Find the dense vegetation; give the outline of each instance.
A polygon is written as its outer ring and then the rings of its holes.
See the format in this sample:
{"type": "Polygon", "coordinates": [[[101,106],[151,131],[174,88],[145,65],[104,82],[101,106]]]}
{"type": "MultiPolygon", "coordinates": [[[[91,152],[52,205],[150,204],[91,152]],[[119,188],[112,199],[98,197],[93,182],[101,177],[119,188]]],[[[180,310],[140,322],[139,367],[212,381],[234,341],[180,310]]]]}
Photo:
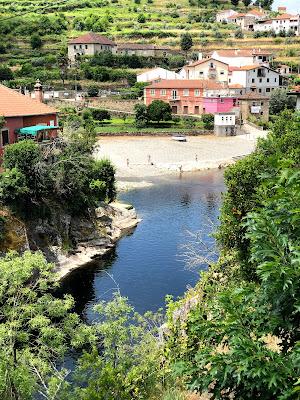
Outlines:
{"type": "MultiPolygon", "coordinates": [[[[300,165],[299,115],[285,110],[278,118],[269,137],[260,141],[256,151],[226,170],[225,177],[228,191],[224,196],[220,227],[217,234],[220,248],[220,259],[204,272],[195,288],[189,290],[183,299],[176,301],[168,299],[167,321],[160,315],[136,315],[127,301],[117,292],[111,302],[98,304],[95,309],[100,318],[93,326],[84,325],[73,311],[74,302],[71,296],[60,298],[56,291],[57,284],[52,265],[48,264],[40,253],[10,254],[0,260],[1,327],[0,332],[1,349],[0,392],[5,400],[30,399],[39,392],[46,399],[116,400],[149,399],[178,400],[211,398],[222,399],[299,399],[300,349],[299,325],[300,319],[300,266],[299,262],[300,232],[300,165]],[[76,350],[76,362],[71,372],[65,366],[66,356],[76,350]]],[[[40,153],[31,142],[25,142],[10,147],[5,157],[7,170],[19,181],[17,188],[27,188],[36,193],[35,201],[39,201],[39,186],[32,160],[39,164],[40,153]]],[[[67,150],[59,161],[69,159],[67,150]]]]}
{"type": "Polygon", "coordinates": [[[276,61],[289,63],[297,73],[299,38],[287,36],[253,38],[253,32],[243,32],[234,24],[215,23],[215,16],[217,11],[224,8],[234,8],[238,11],[245,11],[245,7],[262,6],[268,8],[272,2],[236,1],[217,1],[185,0],[179,4],[165,0],[161,2],[154,0],[90,0],[81,2],[70,0],[55,3],[37,0],[29,2],[18,0],[13,8],[8,0],[3,0],[0,5],[1,18],[0,25],[1,42],[0,47],[0,61],[12,69],[9,74],[0,75],[0,80],[14,87],[22,85],[30,88],[38,77],[45,85],[62,89],[65,85],[70,89],[79,84],[85,88],[92,82],[97,82],[99,87],[106,87],[108,82],[114,82],[113,86],[118,87],[134,84],[134,77],[137,68],[147,68],[157,65],[172,68],[182,67],[187,51],[190,57],[196,57],[199,51],[210,51],[220,47],[229,48],[235,47],[246,48],[258,47],[269,49],[270,47],[276,51],[276,61]],[[117,42],[136,42],[168,47],[176,51],[157,58],[121,55],[101,57],[85,62],[69,70],[66,49],[67,39],[87,31],[99,32],[113,39],[117,42]]]}

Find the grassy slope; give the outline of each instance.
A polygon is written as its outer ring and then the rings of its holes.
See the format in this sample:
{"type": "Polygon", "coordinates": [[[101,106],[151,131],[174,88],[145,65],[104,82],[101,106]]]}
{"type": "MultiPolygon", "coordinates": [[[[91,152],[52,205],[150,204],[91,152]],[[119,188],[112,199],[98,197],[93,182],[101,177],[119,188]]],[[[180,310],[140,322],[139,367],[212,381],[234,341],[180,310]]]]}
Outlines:
{"type": "MultiPolygon", "coordinates": [[[[62,45],[66,44],[68,37],[72,37],[83,33],[73,30],[72,21],[77,17],[84,17],[94,14],[103,18],[108,15],[113,16],[113,21],[103,33],[112,37],[118,42],[131,41],[171,46],[175,48],[179,47],[180,36],[182,32],[187,31],[192,35],[194,42],[194,50],[207,52],[215,49],[232,47],[241,48],[259,47],[273,50],[280,61],[298,61],[300,39],[296,38],[282,39],[263,38],[254,40],[251,33],[247,33],[244,39],[234,39],[235,26],[195,22],[189,23],[189,13],[195,16],[203,14],[203,10],[190,6],[188,0],[184,0],[179,3],[168,0],[153,0],[152,4],[147,3],[146,0],[142,0],[140,4],[135,4],[133,0],[120,0],[116,3],[108,2],[108,6],[98,7],[93,7],[93,0],[89,1],[91,7],[79,8],[64,12],[68,19],[69,26],[67,35],[53,35],[44,37],[46,43],[43,49],[43,53],[53,53],[62,45]],[[165,33],[172,36],[168,37],[159,37],[159,35],[146,39],[140,34],[144,32],[155,31],[165,33]],[[141,12],[146,16],[146,23],[140,25],[136,19],[141,12]],[[217,30],[227,37],[223,39],[217,39],[213,36],[217,30]],[[179,14],[175,19],[171,15],[175,11],[179,14]],[[203,47],[203,38],[207,39],[208,43],[203,47]],[[173,6],[169,7],[172,2],[173,6]]],[[[1,0],[0,5],[0,12],[2,17],[23,13],[25,19],[32,18],[36,15],[35,10],[42,5],[51,5],[52,10],[44,13],[50,15],[57,11],[56,2],[49,0],[33,0],[29,1],[19,0],[15,2],[16,6],[12,7],[10,0],[1,0]],[[33,12],[28,14],[28,10],[33,12]]],[[[19,60],[32,58],[36,53],[30,50],[28,37],[19,37],[14,44],[14,50],[7,54],[2,56],[2,60],[11,60],[12,56],[19,60]]],[[[75,0],[70,0],[63,3],[69,5],[76,4],[75,0]]],[[[224,4],[225,8],[230,6],[225,0],[224,4]]]]}

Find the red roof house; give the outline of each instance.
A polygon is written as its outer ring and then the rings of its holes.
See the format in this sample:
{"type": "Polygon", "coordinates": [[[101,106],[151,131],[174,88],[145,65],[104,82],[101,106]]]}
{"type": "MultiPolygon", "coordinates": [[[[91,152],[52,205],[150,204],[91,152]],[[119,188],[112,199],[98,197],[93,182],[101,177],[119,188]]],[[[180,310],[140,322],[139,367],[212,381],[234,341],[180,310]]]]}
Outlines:
{"type": "Polygon", "coordinates": [[[35,87],[36,99],[33,99],[7,87],[0,84],[0,116],[3,116],[5,120],[5,124],[0,131],[0,154],[2,154],[4,146],[14,143],[18,140],[19,130],[26,127],[31,127],[32,129],[27,129],[29,136],[38,140],[55,138],[57,135],[58,114],[56,109],[45,104],[40,101],[42,98],[42,88],[39,81],[35,87]]]}

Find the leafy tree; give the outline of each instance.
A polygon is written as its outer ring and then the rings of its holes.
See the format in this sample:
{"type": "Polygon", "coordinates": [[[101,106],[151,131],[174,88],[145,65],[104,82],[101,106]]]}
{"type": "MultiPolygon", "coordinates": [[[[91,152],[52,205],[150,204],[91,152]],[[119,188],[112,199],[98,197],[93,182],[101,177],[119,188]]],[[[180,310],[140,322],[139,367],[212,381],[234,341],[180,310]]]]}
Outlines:
{"type": "Polygon", "coordinates": [[[204,126],[204,129],[208,129],[209,130],[213,129],[214,125],[214,115],[212,114],[203,114],[201,118],[204,126]]]}
{"type": "Polygon", "coordinates": [[[167,103],[163,101],[159,100],[154,100],[148,107],[147,111],[148,117],[149,120],[156,121],[159,123],[161,121],[168,121],[172,119],[172,114],[171,106],[167,103]]]}
{"type": "Polygon", "coordinates": [[[235,32],[235,38],[242,39],[244,38],[244,34],[242,30],[243,29],[237,29],[235,32]]]}
{"type": "Polygon", "coordinates": [[[93,86],[89,86],[87,92],[88,96],[91,97],[97,97],[99,94],[99,88],[97,86],[91,85],[93,86]]]}
{"type": "Polygon", "coordinates": [[[137,20],[138,23],[142,23],[141,24],[146,22],[146,18],[144,14],[139,14],[137,20]]]}
{"type": "Polygon", "coordinates": [[[108,110],[102,109],[91,109],[91,113],[93,118],[98,121],[109,120],[111,119],[111,115],[108,110]]]}
{"type": "Polygon", "coordinates": [[[238,6],[239,2],[239,0],[231,0],[231,4],[234,6],[238,6]]]}
{"type": "Polygon", "coordinates": [[[71,312],[74,305],[73,299],[67,295],[60,299],[52,294],[57,285],[57,280],[53,272],[54,266],[46,262],[41,253],[32,254],[26,251],[22,256],[12,253],[8,254],[0,260],[0,301],[1,305],[0,354],[0,390],[1,398],[9,400],[21,399],[26,400],[32,399],[38,391],[48,398],[57,399],[59,390],[67,374],[66,370],[54,368],[55,363],[62,361],[68,348],[76,347],[87,348],[94,338],[91,330],[80,322],[79,317],[71,312]]]}
{"type": "Polygon", "coordinates": [[[285,108],[288,109],[294,109],[296,105],[296,97],[288,95],[287,96],[288,91],[285,89],[276,89],[272,91],[270,98],[270,114],[276,115],[281,113],[285,108]]]}
{"type": "Polygon", "coordinates": [[[180,46],[183,51],[187,52],[191,49],[193,45],[193,41],[191,35],[189,33],[185,33],[181,35],[180,46]]]}
{"type": "Polygon", "coordinates": [[[247,7],[252,3],[252,0],[243,0],[243,2],[246,8],[247,7]]]}
{"type": "Polygon", "coordinates": [[[34,33],[30,38],[30,42],[32,49],[39,49],[43,46],[43,42],[41,38],[38,33],[34,33]]]}
{"type": "Polygon", "coordinates": [[[135,107],[135,123],[138,128],[142,128],[146,126],[148,122],[148,117],[147,106],[143,104],[136,104],[135,107]]]}
{"type": "Polygon", "coordinates": [[[2,65],[0,67],[0,80],[1,82],[5,81],[9,81],[14,79],[14,75],[12,71],[8,66],[2,65]]]}

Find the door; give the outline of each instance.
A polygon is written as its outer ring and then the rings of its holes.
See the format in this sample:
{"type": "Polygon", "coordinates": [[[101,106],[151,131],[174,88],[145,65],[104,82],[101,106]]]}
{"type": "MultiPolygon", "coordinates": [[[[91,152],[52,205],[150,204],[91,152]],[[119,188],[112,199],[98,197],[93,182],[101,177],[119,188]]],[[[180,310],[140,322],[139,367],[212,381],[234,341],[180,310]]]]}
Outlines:
{"type": "Polygon", "coordinates": [[[172,112],[173,114],[177,114],[177,106],[172,106],[172,112]]]}
{"type": "Polygon", "coordinates": [[[195,114],[199,114],[199,106],[195,106],[194,114],[195,112],[195,114]]]}
{"type": "Polygon", "coordinates": [[[9,144],[9,130],[7,129],[3,129],[1,132],[1,141],[0,145],[3,147],[8,144],[9,144]]]}
{"type": "Polygon", "coordinates": [[[188,106],[184,106],[183,109],[183,114],[188,114],[188,106]]]}

